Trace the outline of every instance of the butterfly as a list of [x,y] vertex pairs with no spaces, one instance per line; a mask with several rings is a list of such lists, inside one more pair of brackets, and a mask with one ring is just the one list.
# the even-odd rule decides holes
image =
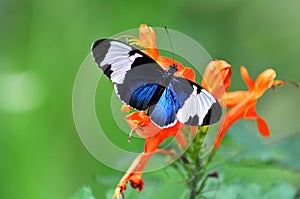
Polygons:
[[123,103],[139,111],[146,111],[152,122],[161,128],[171,127],[178,121],[184,124],[195,126],[203,126],[215,123],[219,120],[222,114],[222,110],[220,105],[216,99],[206,90],[196,83],[182,77],[173,76],[178,69],[176,65],[172,65],[165,70],[154,60],[140,50],[121,41],[113,39],[101,39],[96,41],[92,45],[92,55],[98,66],[109,79],[113,82],[115,93]]

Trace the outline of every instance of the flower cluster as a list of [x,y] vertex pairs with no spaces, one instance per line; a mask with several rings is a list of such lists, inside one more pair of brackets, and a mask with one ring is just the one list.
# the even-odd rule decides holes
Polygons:
[[[233,123],[242,118],[249,119],[253,119],[257,121],[258,129],[262,136],[270,136],[270,131],[266,122],[262,117],[257,114],[256,109],[256,105],[257,101],[264,93],[268,89],[275,86],[285,84],[281,81],[275,80],[276,72],[272,69],[265,69],[254,81],[249,75],[246,67],[242,66],[240,69],[242,78],[248,87],[248,90],[242,91],[236,91],[228,92],[230,85],[230,79],[232,72],[231,65],[222,60],[214,60],[209,63],[205,70],[202,81],[201,86],[208,90],[220,103],[224,107],[229,109],[223,118],[214,142],[214,149],[218,148],[226,132]],[[160,129],[153,123],[145,112],[136,111],[129,114],[125,118],[130,128],[134,131],[141,137],[145,139],[144,151],[134,161],[118,184],[114,194],[113,198],[123,198],[124,190],[126,190],[126,185],[129,181],[132,188],[142,191],[144,187],[144,183],[142,179],[142,173],[149,159],[154,153],[158,152],[170,154],[171,152],[165,150],[159,149],[159,145],[167,138],[172,136],[175,137],[179,146],[183,147],[187,146],[187,141],[181,132],[182,129],[185,125],[178,122],[172,127]],[[130,44],[137,46],[146,54],[156,61],[167,70],[174,62],[178,69],[174,75],[183,77],[195,82],[195,73],[191,68],[185,67],[180,63],[167,57],[161,56],[157,48],[156,41],[156,36],[154,30],[143,23],[139,30],[139,38],[134,38],[129,40]],[[198,127],[189,127],[192,134],[196,134]],[[122,111],[128,111],[131,109],[123,104]]]
[[204,77],[202,82],[202,86],[212,93],[220,102],[222,106],[228,108],[228,110],[223,118],[219,129],[218,134],[215,140],[215,147],[218,148],[224,136],[228,129],[233,123],[242,118],[247,119],[253,119],[257,121],[258,129],[262,136],[270,136],[270,131],[266,122],[262,117],[257,114],[256,109],[257,100],[262,96],[267,89],[272,88],[279,85],[282,85],[286,82],[278,80],[275,80],[276,72],[272,69],[266,69],[257,77],[255,81],[250,77],[247,69],[243,66],[240,67],[241,76],[248,88],[248,91],[239,91],[227,92],[230,86],[231,66],[227,62],[220,60],[216,60],[208,65],[204,74]]

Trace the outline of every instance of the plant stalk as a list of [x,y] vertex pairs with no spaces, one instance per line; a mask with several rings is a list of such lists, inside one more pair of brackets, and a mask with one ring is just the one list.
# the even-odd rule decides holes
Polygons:
[[204,139],[208,130],[208,127],[203,127],[199,128],[194,141],[192,145],[194,153],[192,158],[194,161],[194,166],[192,170],[189,175],[191,180],[189,183],[189,188],[190,190],[188,199],[195,199],[197,195],[199,195],[204,187],[203,183],[207,182],[206,181],[205,179],[203,180],[200,186],[199,187],[199,183],[205,174],[206,170],[207,162],[205,159],[201,158],[200,154],[201,152]]

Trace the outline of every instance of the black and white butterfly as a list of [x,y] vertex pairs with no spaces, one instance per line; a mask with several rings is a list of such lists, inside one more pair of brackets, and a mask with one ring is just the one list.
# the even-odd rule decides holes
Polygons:
[[104,73],[114,84],[115,92],[122,102],[137,110],[143,111],[148,110],[147,114],[151,117],[150,118],[158,127],[163,128],[172,126],[178,121],[185,124],[193,126],[203,126],[215,123],[221,118],[222,110],[217,100],[207,91],[198,84],[184,78],[173,76],[177,69],[176,65],[170,66],[168,70],[164,70],[156,61],[141,51],[120,41],[112,39],[100,39],[93,43],[92,48],[92,54],[97,64]]

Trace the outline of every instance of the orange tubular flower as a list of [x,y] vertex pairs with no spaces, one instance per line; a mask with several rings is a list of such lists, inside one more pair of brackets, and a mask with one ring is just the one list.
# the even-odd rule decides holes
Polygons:
[[[171,155],[171,152],[163,150],[158,148],[161,143],[167,138],[172,136],[176,139],[179,146],[183,147],[187,145],[187,143],[184,137],[179,131],[185,126],[178,121],[174,126],[167,128],[161,129],[157,127],[154,123],[152,123],[149,117],[146,113],[141,111],[142,112],[134,112],[126,116],[125,119],[128,123],[129,127],[141,137],[146,139],[144,148],[144,152],[139,155],[134,161],[129,168],[126,173],[121,180],[120,180],[113,196],[113,199],[118,198],[123,198],[123,193],[126,188],[127,182],[130,182],[131,187],[140,191],[144,188],[144,183],[142,179],[142,173],[147,163],[150,158],[154,153],[159,152]],[[142,51],[158,62],[161,66],[166,68],[173,64],[173,63],[177,66],[178,70],[175,75],[183,77],[195,82],[195,74],[193,70],[189,68],[185,68],[182,64],[171,59],[166,57],[160,56],[158,50],[156,46],[156,37],[154,32],[152,28],[144,24],[140,26],[140,38],[132,40],[131,44],[133,44],[146,49]],[[121,111],[125,112],[132,109],[123,105]],[[192,131],[195,132],[195,128],[192,128]]]
[[130,182],[131,187],[140,191],[144,188],[144,183],[142,179],[142,173],[147,163],[150,158],[155,152],[159,152],[166,153],[166,151],[161,151],[157,148],[165,139],[172,136],[175,137],[180,147],[186,146],[186,141],[180,131],[183,126],[185,126],[178,122],[174,126],[167,128],[161,129],[151,122],[150,118],[143,112],[135,112],[130,114],[125,118],[130,128],[134,130],[138,135],[146,139],[144,148],[144,152],[137,157],[129,168],[126,173],[120,181],[116,189],[114,194],[113,199],[123,197],[123,191],[126,190],[126,186],[127,182]]
[[142,173],[149,159],[152,155],[151,153],[147,154],[148,153],[141,153],[134,161],[127,171],[126,173],[120,181],[116,189],[112,198],[113,199],[120,198],[124,198],[124,194],[123,193],[125,189],[126,191],[126,185],[129,180],[132,188],[137,189],[141,192],[144,187],[144,183],[142,179]]
[[[264,136],[268,136],[270,133],[268,126],[264,119],[257,114],[255,108],[257,101],[263,94],[266,90],[273,86],[285,84],[283,81],[274,80],[276,76],[274,69],[267,69],[260,74],[255,81],[250,77],[246,68],[241,66],[241,75],[248,88],[248,91],[241,91],[227,92],[230,85],[230,79],[232,71],[230,66],[226,61],[220,60],[213,60],[206,68],[201,85],[211,93],[220,103],[224,107],[230,108],[225,115],[218,130],[217,136],[214,143],[214,148],[218,148],[227,130],[233,123],[242,118],[249,119],[256,119],[260,133]],[[171,136],[175,137],[179,146],[184,147],[188,145],[180,130],[185,126],[178,121],[173,127],[161,129],[154,124],[146,113],[137,111],[126,116],[125,118],[130,128],[140,136],[145,139],[144,152],[139,155],[134,161],[120,181],[115,191],[113,198],[123,198],[123,193],[126,188],[127,182],[130,182],[131,187],[140,191],[144,188],[144,183],[142,179],[142,173],[149,159],[154,153],[159,152],[170,154],[170,152],[157,148],[167,138]],[[155,33],[152,28],[142,23],[139,30],[139,39],[131,39],[130,44],[138,47],[145,53],[156,61],[166,69],[173,64],[177,65],[178,70],[174,75],[181,76],[195,82],[195,73],[191,68],[187,68],[178,62],[166,57],[160,56],[156,43],[156,38]],[[191,134],[196,134],[198,127],[191,127]],[[126,106],[122,106],[121,110],[125,112],[132,109]]]
[[153,59],[166,69],[173,64],[177,65],[177,69],[178,71],[174,74],[177,76],[181,76],[195,82],[195,75],[194,71],[190,68],[186,67],[184,67],[181,63],[167,57],[161,56],[160,56],[156,43],[156,36],[154,30],[150,27],[149,27],[145,24],[141,24],[139,30],[139,39],[132,39],[130,43],[131,44],[146,49],[142,51]]
[[225,115],[220,126],[216,139],[214,144],[216,148],[218,148],[226,132],[231,125],[238,120],[242,118],[249,119],[256,119],[259,131],[263,136],[270,136],[270,131],[266,122],[263,118],[256,113],[256,105],[257,101],[264,93],[268,89],[275,86],[284,84],[284,81],[274,80],[276,76],[276,72],[272,69],[267,69],[260,74],[255,81],[250,77],[246,68],[243,65],[240,70],[241,70],[241,75],[248,88],[248,91],[238,91],[230,92],[226,93],[226,107],[231,108]]
[[146,49],[144,52],[155,60],[157,60],[160,55],[159,54],[156,43],[156,36],[154,30],[153,31],[152,27],[149,27],[145,24],[141,24],[139,30],[139,40],[135,40],[133,43],[143,47]]

